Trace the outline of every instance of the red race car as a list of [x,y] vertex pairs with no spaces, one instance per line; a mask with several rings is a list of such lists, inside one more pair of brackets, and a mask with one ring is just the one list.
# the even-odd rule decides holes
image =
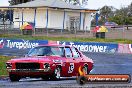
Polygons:
[[59,77],[66,77],[77,76],[78,72],[79,74],[78,70],[80,66],[84,68],[81,69],[85,71],[85,74],[89,74],[93,67],[93,63],[92,59],[89,58],[84,55],[76,48],[72,46],[54,45],[44,45],[42,46],[38,46],[30,50],[29,52],[25,57],[21,58],[12,59],[6,62],[6,67],[9,73],[10,80],[13,81],[18,81],[22,78],[29,77],[34,78],[41,77],[42,79],[46,79],[57,80],[61,78]]

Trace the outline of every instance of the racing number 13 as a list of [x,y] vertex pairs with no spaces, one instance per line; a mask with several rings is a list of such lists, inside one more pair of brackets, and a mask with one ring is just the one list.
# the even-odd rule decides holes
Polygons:
[[69,69],[68,73],[72,73],[74,69],[74,63],[70,63]]

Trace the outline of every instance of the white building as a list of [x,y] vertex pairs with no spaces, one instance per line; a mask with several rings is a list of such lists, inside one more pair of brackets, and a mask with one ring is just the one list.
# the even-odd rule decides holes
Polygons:
[[56,29],[67,30],[65,29],[72,30],[74,28],[76,28],[78,30],[90,30],[91,24],[91,13],[95,13],[96,11],[97,10],[92,10],[80,7],[81,6],[77,6],[70,4],[69,4],[60,0],[34,0],[36,1],[31,1],[29,2],[16,5],[10,7],[14,8],[14,17],[13,15],[14,27],[16,28],[20,27],[24,22],[31,22],[35,24],[35,28],[45,28]]

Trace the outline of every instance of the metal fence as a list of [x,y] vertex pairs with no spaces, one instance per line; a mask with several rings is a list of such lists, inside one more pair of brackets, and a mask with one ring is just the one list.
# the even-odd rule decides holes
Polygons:
[[[49,29],[43,28],[34,28],[32,32],[32,36],[44,36],[59,37],[76,37],[91,38],[95,38],[95,36],[93,32],[92,31],[81,30],[77,30],[76,28],[69,29],[59,30],[61,29],[57,29],[47,28]],[[106,38],[111,39],[130,39],[131,41],[132,37],[132,27],[130,24],[127,29],[127,27],[121,28],[109,28],[108,32],[105,35]],[[11,21],[2,22],[1,20],[0,25],[0,34],[18,34],[22,35],[22,30],[20,30],[20,27],[16,28],[14,28],[14,22],[9,22]],[[91,30],[94,28],[95,27],[91,27]]]

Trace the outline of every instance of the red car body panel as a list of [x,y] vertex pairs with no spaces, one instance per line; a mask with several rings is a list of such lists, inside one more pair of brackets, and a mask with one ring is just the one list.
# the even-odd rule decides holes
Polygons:
[[[52,75],[52,74],[57,66],[61,66],[61,77],[65,77],[76,76],[78,73],[79,66],[81,66],[88,65],[88,69],[89,73],[91,71],[93,67],[93,63],[92,59],[89,58],[84,55],[78,50],[77,51],[80,55],[80,57],[76,58],[70,58],[58,56],[41,56],[27,57],[12,59],[8,61],[7,60],[7,64],[9,63],[11,64],[11,68],[6,67],[8,68],[7,69],[9,73],[10,74],[19,75],[17,76],[26,77],[40,77],[44,75]],[[29,69],[21,69],[21,70],[16,68],[16,63],[36,63],[40,65],[40,68],[38,69],[33,70]],[[44,63],[49,63],[50,65],[50,70],[46,71],[48,70],[44,70]],[[64,47],[70,47],[71,49],[71,46],[67,46],[55,45],[43,45],[45,46],[49,46]],[[72,72],[69,71],[71,65],[75,66],[74,67]],[[73,55],[73,52],[72,53]]]

